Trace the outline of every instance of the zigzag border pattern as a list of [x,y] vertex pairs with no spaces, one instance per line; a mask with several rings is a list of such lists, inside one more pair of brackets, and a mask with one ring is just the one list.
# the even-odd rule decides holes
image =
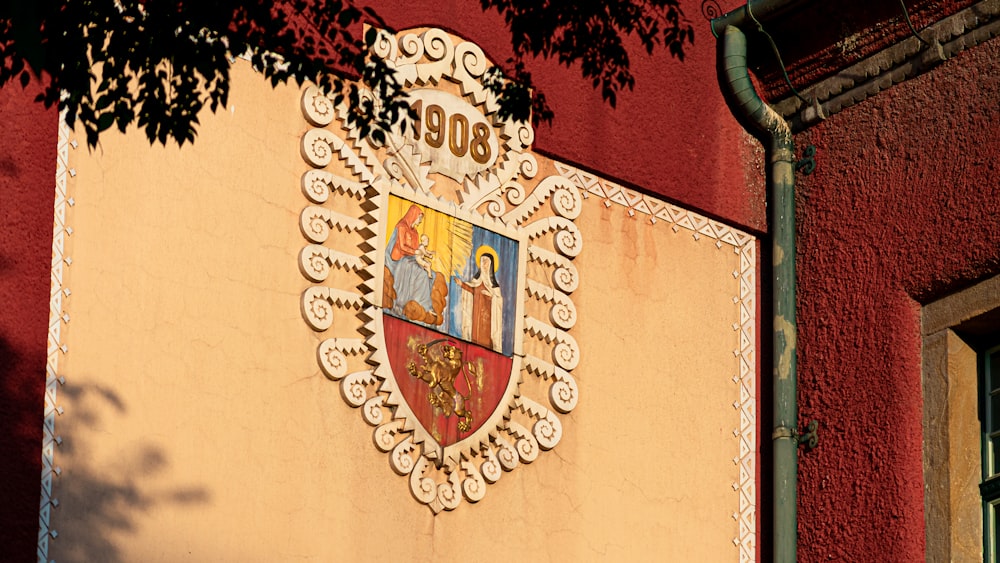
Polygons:
[[61,474],[61,469],[54,463],[54,448],[61,443],[61,438],[55,434],[55,419],[57,414],[62,414],[62,408],[57,405],[58,388],[65,381],[58,373],[59,356],[68,350],[61,338],[62,324],[69,322],[69,315],[63,312],[63,299],[70,297],[70,290],[64,286],[64,267],[73,263],[65,253],[65,238],[72,234],[72,229],[67,225],[66,210],[67,205],[72,206],[75,202],[67,195],[67,175],[76,175],[68,166],[68,150],[71,144],[69,138],[70,130],[65,120],[65,113],[60,113],[58,131],[52,253],[51,261],[50,302],[44,405],[41,476],[37,557],[38,563],[45,563],[48,559],[49,540],[57,538],[58,532],[52,527],[51,512],[60,503],[52,495],[53,479]]
[[598,198],[607,208],[613,204],[623,206],[631,218],[640,215],[647,216],[651,226],[664,221],[675,232],[690,231],[695,241],[705,237],[714,241],[717,249],[729,244],[739,256],[739,267],[732,275],[739,280],[739,295],[733,297],[733,302],[739,306],[740,321],[732,326],[738,333],[739,348],[732,352],[739,360],[740,371],[731,378],[739,388],[739,398],[732,406],[739,411],[740,427],[733,430],[734,437],[739,440],[739,455],[732,460],[738,467],[739,479],[731,485],[739,496],[739,509],[731,515],[738,523],[738,536],[732,540],[738,549],[741,563],[752,562],[756,556],[756,385],[756,240],[752,235],[700,215],[648,196],[567,165],[554,161],[559,174],[573,182],[587,199]]

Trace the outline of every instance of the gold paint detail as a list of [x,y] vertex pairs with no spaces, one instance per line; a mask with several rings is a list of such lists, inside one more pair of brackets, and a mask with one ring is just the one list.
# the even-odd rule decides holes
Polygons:
[[475,254],[475,263],[479,264],[483,255],[488,254],[492,259],[493,272],[496,273],[499,265],[499,259],[495,250],[488,245],[481,245]]
[[[374,446],[387,454],[392,471],[407,477],[411,496],[437,513],[483,499],[487,485],[559,444],[564,430],[560,416],[572,412],[580,398],[574,370],[580,365],[580,346],[570,332],[579,320],[571,294],[580,286],[580,275],[573,261],[583,250],[583,237],[575,221],[582,211],[583,193],[572,180],[550,171],[540,175],[539,159],[529,150],[535,134],[530,124],[499,120],[497,99],[481,84],[490,63],[479,47],[436,28],[378,33],[372,53],[389,61],[406,89],[420,93],[414,99],[421,117],[419,138],[414,131],[390,134],[383,144],[371,141],[345,125],[349,109],[310,86],[303,89],[301,103],[304,121],[299,147],[305,166],[300,187],[306,203],[296,221],[304,239],[297,265],[307,284],[298,302],[306,325],[320,337],[315,357],[324,376],[340,385],[340,394],[374,429]],[[515,304],[512,371],[497,408],[488,413],[455,390],[456,378],[481,391],[491,376],[481,359],[463,362],[461,349],[446,343],[411,338],[407,343],[410,361],[392,372],[382,318],[397,298],[390,269],[386,267],[385,246],[391,232],[389,194],[517,241],[519,279],[511,298]],[[444,447],[437,419],[424,428],[395,382],[402,377],[419,379],[427,385],[426,403],[438,414],[458,417],[463,431],[476,427],[467,437]],[[522,395],[521,379],[532,374],[541,382],[527,387],[538,397]],[[493,267],[498,268],[497,251],[484,246],[474,255],[494,254]],[[547,318],[530,318],[527,310],[549,309]]]
[[473,419],[473,414],[469,406],[470,395],[463,395],[457,391],[455,384],[460,374],[464,376],[469,389],[473,389],[472,378],[476,379],[479,388],[482,389],[483,369],[481,358],[476,364],[463,361],[462,351],[458,347],[441,340],[418,344],[412,336],[407,346],[411,352],[411,359],[406,365],[409,375],[426,383],[429,390],[427,398],[430,405],[447,417],[454,415],[460,418],[458,429],[463,432],[470,430]]

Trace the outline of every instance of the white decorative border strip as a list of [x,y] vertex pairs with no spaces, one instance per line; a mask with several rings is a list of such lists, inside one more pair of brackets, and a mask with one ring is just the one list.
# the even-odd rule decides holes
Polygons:
[[62,324],[69,321],[69,315],[63,312],[63,299],[70,295],[70,290],[64,286],[64,267],[71,264],[71,259],[65,255],[65,237],[72,234],[72,229],[66,225],[66,207],[74,204],[73,199],[67,197],[67,176],[76,174],[68,168],[69,128],[65,121],[65,113],[60,113],[58,126],[57,163],[55,182],[54,216],[51,267],[50,304],[44,407],[41,479],[37,560],[41,563],[47,562],[49,540],[57,537],[58,533],[51,525],[51,510],[60,504],[52,495],[53,476],[58,477],[62,469],[54,464],[54,448],[63,441],[55,433],[55,416],[62,413],[62,407],[57,406],[57,389],[65,381],[58,373],[58,364],[60,353],[66,354],[68,348],[61,341]]
[[696,241],[703,236],[716,239],[716,245],[719,249],[725,243],[739,248],[755,241],[754,236],[698,214],[640,193],[571,166],[554,161],[557,169],[562,176],[573,181],[581,191],[584,199],[594,196],[602,199],[605,206],[610,207],[612,203],[626,207],[629,216],[635,217],[638,213],[648,216],[650,223],[655,224],[660,221],[670,222],[675,233],[682,228],[693,231],[693,237]]
[[739,513],[732,516],[739,522],[739,536],[733,540],[739,544],[741,562],[755,561],[756,549],[756,417],[757,402],[756,390],[756,239],[736,248],[740,256],[740,295],[733,299],[739,303],[740,311],[739,339],[740,349],[733,352],[740,357],[740,373],[733,378],[740,386],[740,402],[734,405],[740,412],[740,427],[738,431],[740,443],[739,457],[733,460],[739,467],[739,482],[733,485],[739,488],[740,500]]
[[739,468],[739,480],[731,485],[739,495],[739,510],[732,515],[739,525],[738,537],[732,540],[739,550],[741,563],[754,561],[756,556],[756,314],[756,239],[749,234],[703,216],[645,195],[570,166],[554,161],[559,174],[573,182],[581,191],[584,198],[595,196],[607,207],[615,204],[625,207],[630,217],[640,214],[648,216],[651,226],[661,221],[670,224],[673,231],[689,230],[696,241],[706,237],[715,241],[715,246],[720,249],[728,243],[739,256],[739,269],[733,272],[733,277],[739,279],[739,295],[733,297],[733,302],[739,306],[740,321],[731,327],[739,332],[739,348],[733,354],[740,359],[740,373],[733,376],[733,382],[739,385],[739,399],[732,406],[740,412],[740,427],[733,430],[733,434],[739,441],[739,455],[733,461]]

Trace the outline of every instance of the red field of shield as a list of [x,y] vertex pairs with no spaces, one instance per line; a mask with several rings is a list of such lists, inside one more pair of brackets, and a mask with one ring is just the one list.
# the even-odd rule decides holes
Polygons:
[[393,378],[409,408],[428,434],[432,435],[442,447],[450,446],[473,434],[499,407],[511,376],[512,359],[487,349],[385,314],[383,320],[385,343]]

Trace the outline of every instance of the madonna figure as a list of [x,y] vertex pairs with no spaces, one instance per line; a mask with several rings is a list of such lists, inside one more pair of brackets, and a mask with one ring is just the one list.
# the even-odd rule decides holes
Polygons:
[[476,269],[470,281],[456,280],[462,290],[461,299],[461,334],[463,339],[493,350],[502,353],[503,299],[496,275],[498,267],[498,259],[496,251],[488,245],[482,245],[476,251]]
[[395,315],[433,326],[441,324],[443,320],[442,312],[446,303],[447,289],[445,281],[438,273],[425,268],[418,259],[421,242],[421,236],[417,230],[424,218],[422,210],[417,205],[411,205],[402,219],[399,220],[387,244],[385,264],[389,274],[386,284],[393,289],[392,303],[389,307]]

